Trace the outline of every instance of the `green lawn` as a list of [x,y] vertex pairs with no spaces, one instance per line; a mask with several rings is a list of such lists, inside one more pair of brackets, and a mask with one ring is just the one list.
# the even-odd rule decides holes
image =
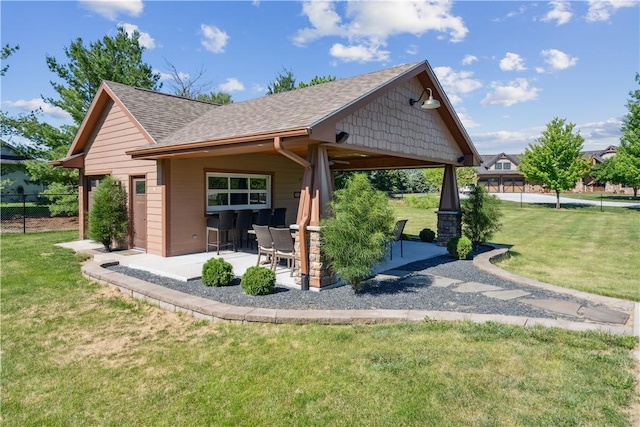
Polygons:
[[576,199],[588,200],[601,201],[599,200],[608,201],[619,202],[636,203],[640,202],[640,197],[634,198],[632,193],[626,194],[600,193],[561,193],[561,197],[573,198]]
[[[510,246],[511,257],[497,263],[501,268],[520,275],[544,282],[588,292],[632,300],[640,302],[640,210],[605,207],[601,213],[599,206],[567,206],[558,211],[551,206],[524,204],[522,209],[519,203],[502,202],[503,228],[491,241]],[[430,228],[436,231],[437,218],[434,209],[414,209],[395,203],[396,217],[409,219],[405,231],[416,236],[422,228]]]
[[632,426],[634,383],[630,350],[637,340],[598,333],[575,333],[555,329],[514,327],[495,324],[446,323],[428,322],[413,324],[335,326],[308,325],[212,324],[160,309],[122,295],[112,289],[88,283],[79,273],[80,258],[52,244],[76,238],[76,232],[10,235],[2,238],[1,336],[2,358],[2,424],[6,426],[167,425],[289,426],[293,425],[442,426],[550,426],[565,425]]

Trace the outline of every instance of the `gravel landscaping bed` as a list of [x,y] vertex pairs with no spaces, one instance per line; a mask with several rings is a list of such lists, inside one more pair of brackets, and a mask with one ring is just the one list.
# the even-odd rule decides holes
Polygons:
[[455,285],[444,287],[433,286],[433,276],[440,276],[467,282],[477,282],[497,286],[505,290],[521,290],[531,293],[524,298],[546,299],[551,297],[594,307],[594,303],[508,281],[475,268],[472,261],[463,260],[457,261],[448,256],[441,256],[405,265],[396,270],[405,271],[410,276],[395,280],[389,279],[381,280],[371,279],[363,283],[362,290],[357,293],[348,285],[319,292],[295,290],[278,286],[272,295],[251,297],[244,294],[238,279],[231,286],[219,287],[207,287],[199,280],[184,282],[117,265],[108,269],[185,293],[211,299],[226,304],[241,306],[282,309],[408,309],[508,315],[541,318],[556,318],[574,321],[584,321],[582,317],[561,315],[545,311],[514,300],[504,301],[488,297],[479,292],[466,293],[454,292]]

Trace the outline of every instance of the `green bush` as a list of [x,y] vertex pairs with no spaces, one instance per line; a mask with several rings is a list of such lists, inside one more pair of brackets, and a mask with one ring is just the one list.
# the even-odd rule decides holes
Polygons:
[[202,281],[205,286],[225,286],[230,284],[234,278],[233,269],[232,265],[224,260],[223,258],[211,258],[203,265],[202,272]]
[[126,201],[127,197],[125,191],[118,180],[110,176],[106,176],[100,183],[95,191],[92,208],[89,213],[89,232],[88,234],[91,239],[103,244],[107,251],[111,251],[113,242],[121,242],[127,237],[128,231],[128,219]]
[[246,294],[251,296],[272,294],[275,284],[276,277],[274,272],[269,268],[258,266],[252,266],[246,270],[245,274],[242,276],[240,284]]
[[432,230],[428,228],[424,228],[426,229],[421,230],[419,234],[419,237],[422,242],[431,242],[435,239],[436,233]]
[[414,208],[427,209],[431,209],[438,208],[439,204],[439,196],[435,194],[429,194],[420,196],[410,195],[404,197],[404,201],[406,206]]
[[468,198],[462,201],[461,206],[462,234],[471,240],[475,247],[489,240],[501,227],[501,221],[502,213],[499,209],[500,201],[497,197],[488,194],[487,190],[481,185],[475,185]]
[[466,259],[467,255],[472,252],[472,243],[470,239],[465,236],[450,239],[447,244],[447,250],[450,255],[458,259]]
[[331,217],[321,220],[321,249],[331,269],[356,290],[358,290],[360,282],[371,274],[372,267],[383,260],[386,252],[386,243],[391,241],[393,229],[395,222],[394,213],[384,193],[374,190],[365,174],[359,173],[351,176],[348,180],[344,188],[335,192],[333,200],[330,205]]

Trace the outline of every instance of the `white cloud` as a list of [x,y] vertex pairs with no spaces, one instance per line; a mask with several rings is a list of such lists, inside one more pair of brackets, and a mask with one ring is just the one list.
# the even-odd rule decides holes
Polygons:
[[481,101],[481,105],[500,105],[508,107],[518,103],[529,101],[537,99],[540,89],[533,87],[529,87],[529,82],[525,79],[520,78],[507,83],[506,85],[502,85],[498,82],[492,82],[492,92],[488,93],[485,98]]
[[235,78],[227,78],[226,82],[219,85],[220,90],[225,92],[230,93],[238,91],[244,91],[245,89],[244,85],[237,79]]
[[603,121],[580,124],[576,125],[575,129],[580,132],[581,136],[587,141],[601,140],[618,139],[621,135],[620,127],[623,125],[621,119],[611,118]]
[[537,73],[541,74],[545,72],[545,69],[542,67],[536,67],[535,70]]
[[204,25],[206,24],[201,24],[201,33],[204,37],[201,42],[202,46],[207,50],[214,53],[222,53],[230,37],[229,37],[227,33],[214,26]]
[[353,45],[347,46],[340,43],[335,43],[330,50],[330,54],[334,57],[345,62],[363,62],[380,61],[380,62],[389,60],[390,52],[385,50],[380,50],[380,46]]
[[509,12],[505,17],[501,18],[495,18],[494,21],[497,22],[501,22],[505,21],[510,18],[523,14],[527,9],[527,7],[523,5],[522,6],[521,5],[517,11],[515,11]]
[[253,85],[252,83],[251,92],[254,93],[265,94],[268,88],[262,85],[255,83]]
[[[153,69],[153,73],[161,75],[160,76],[159,81],[162,82],[170,80],[174,77],[172,73],[166,73],[161,71],[157,69]],[[190,78],[190,74],[182,72],[178,72],[178,77],[182,80],[184,81],[189,79]]]
[[155,40],[151,37],[149,33],[140,31],[138,26],[133,24],[125,23],[121,23],[118,27],[122,27],[130,38],[132,38],[134,32],[136,31],[140,34],[139,39],[139,45],[147,49],[153,49],[156,47]]
[[627,7],[633,7],[638,4],[637,0],[588,0],[589,8],[586,17],[587,22],[608,21],[612,15],[620,8]]
[[142,0],[78,0],[81,6],[94,12],[110,20],[115,21],[118,15],[122,14],[135,17],[140,15],[142,13],[144,6]]
[[406,53],[410,55],[416,55],[419,51],[418,46],[414,44],[410,44],[405,50]]
[[469,129],[474,128],[480,126],[479,124],[472,119],[464,108],[459,108],[456,112],[460,120],[465,128]]
[[566,69],[573,66],[577,63],[578,59],[577,57],[571,57],[565,53],[559,50],[555,49],[550,49],[541,51],[541,56],[545,57],[545,62],[550,65],[553,69],[560,70]]
[[473,72],[469,71],[461,71],[457,72],[450,67],[435,67],[434,71],[439,81],[442,85],[450,100],[454,104],[459,104],[462,100],[460,95],[469,93],[482,87],[481,81],[473,78]]
[[3,101],[2,104],[8,107],[17,109],[28,112],[41,109],[43,114],[55,118],[67,120],[71,120],[71,115],[67,112],[56,106],[47,103],[40,98],[34,98],[30,100]]
[[331,50],[343,61],[387,61],[388,53],[380,50],[391,36],[408,33],[418,36],[430,31],[434,31],[447,34],[451,42],[463,41],[468,32],[462,18],[451,14],[452,0],[439,1],[419,0],[418,1],[384,2],[354,1],[337,3],[345,8],[344,17],[336,10],[336,2],[314,1],[303,2],[302,13],[308,17],[311,26],[297,31],[293,38],[294,45],[303,46],[312,41],[325,37],[339,37],[347,39],[347,44],[335,43]]
[[524,65],[524,62],[520,55],[515,53],[507,52],[504,58],[500,61],[499,66],[501,70],[506,71],[523,71],[527,69]]
[[469,65],[474,62],[478,61],[478,59],[477,57],[473,55],[468,54],[463,58],[462,63],[464,65]]
[[549,3],[552,9],[541,20],[545,22],[556,21],[556,26],[559,26],[568,23],[571,19],[573,15],[570,2],[566,1],[560,1],[556,0]]

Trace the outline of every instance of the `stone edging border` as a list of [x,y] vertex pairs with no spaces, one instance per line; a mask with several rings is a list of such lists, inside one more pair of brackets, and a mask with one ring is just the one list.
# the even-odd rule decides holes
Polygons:
[[200,297],[186,294],[112,271],[104,267],[110,264],[100,264],[92,260],[82,265],[82,274],[90,280],[117,288],[123,293],[132,297],[144,300],[165,310],[172,312],[181,312],[198,319],[214,322],[235,322],[242,323],[255,322],[285,324],[326,324],[385,323],[405,321],[414,322],[427,320],[442,321],[471,321],[475,323],[483,323],[488,321],[528,327],[539,325],[577,331],[595,330],[622,335],[638,335],[638,331],[627,326],[623,326],[540,318],[484,314],[421,310],[396,310],[382,309],[360,310],[308,310],[274,309],[235,306]]

